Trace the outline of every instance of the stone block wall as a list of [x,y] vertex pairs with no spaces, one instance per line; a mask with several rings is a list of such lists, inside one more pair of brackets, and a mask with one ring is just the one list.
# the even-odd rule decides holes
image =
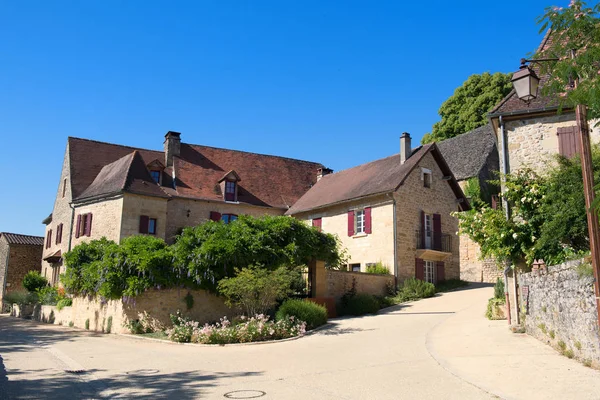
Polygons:
[[348,291],[352,288],[354,281],[357,293],[363,293],[380,296],[386,295],[389,288],[394,288],[395,284],[395,279],[393,275],[382,275],[353,272],[331,270],[327,270],[327,280],[328,296],[333,298],[337,301]]
[[4,239],[0,238],[0,308],[5,294],[12,292],[21,291],[26,291],[22,284],[24,276],[30,271],[40,271],[43,246],[8,244]]
[[518,275],[521,312],[525,310],[525,319],[524,323],[527,333],[557,348],[559,341],[565,342],[565,350],[571,350],[576,358],[582,361],[589,361],[597,367],[600,367],[600,335],[598,325],[593,276],[580,275],[576,268],[584,261],[579,260],[548,267],[546,273],[527,273]]
[[460,249],[460,279],[471,282],[476,282],[495,283],[498,277],[503,277],[503,273],[502,268],[498,267],[494,259],[481,259],[480,245],[471,240],[469,236],[465,234],[459,235]]

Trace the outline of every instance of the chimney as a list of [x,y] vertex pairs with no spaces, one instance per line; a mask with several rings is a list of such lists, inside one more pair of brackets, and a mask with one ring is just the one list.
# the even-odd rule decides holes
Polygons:
[[411,138],[409,133],[405,132],[401,135],[400,140],[400,158],[401,164],[404,164],[409,157],[410,157],[412,152],[411,143]]
[[181,142],[180,137],[180,132],[168,131],[165,137],[164,145],[165,161],[166,166],[169,167],[173,165],[173,156],[180,156],[180,146]]
[[325,167],[321,168],[318,168],[317,171],[317,183],[323,176],[333,173],[333,170]]

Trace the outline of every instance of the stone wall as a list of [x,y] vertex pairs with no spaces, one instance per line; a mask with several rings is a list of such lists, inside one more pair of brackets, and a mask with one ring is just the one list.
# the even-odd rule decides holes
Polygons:
[[571,350],[576,358],[582,361],[588,361],[600,367],[600,336],[598,326],[593,276],[578,273],[577,268],[583,261],[579,260],[548,267],[545,273],[527,273],[518,275],[520,302],[521,310],[525,312],[526,317],[524,323],[527,333],[557,348],[560,340],[565,343],[567,351]]
[[168,200],[165,198],[144,196],[126,193],[123,197],[123,204],[122,217],[120,223],[120,229],[119,240],[129,236],[140,234],[140,217],[143,215],[156,219],[156,237],[166,240]]
[[[393,222],[393,203],[391,197],[385,196],[375,196],[328,207],[312,212],[298,214],[294,216],[311,224],[313,218],[322,218],[322,231],[336,235],[340,238],[342,247],[348,250],[350,264],[359,264],[362,272],[366,271],[367,264],[381,262],[389,267],[390,273],[393,273],[394,261]],[[367,208],[371,207],[372,234],[363,233],[348,237],[348,211]]]
[[[40,311],[34,313],[34,318],[46,322],[63,325],[72,325],[78,328],[85,328],[87,320],[91,331],[106,332],[109,318],[112,317],[111,333],[130,333],[126,326],[129,321],[136,320],[142,321],[144,325],[159,329],[170,326],[170,314],[174,314],[179,310],[183,315],[203,324],[217,321],[224,316],[231,318],[238,313],[225,305],[223,299],[203,290],[190,290],[167,289],[163,290],[150,290],[127,302],[120,300],[112,300],[105,302],[85,297],[77,297],[73,299],[73,305],[58,311],[55,306],[42,306]],[[189,292],[193,299],[193,307],[188,311],[185,298]]]
[[328,296],[333,298],[337,301],[348,291],[352,288],[354,281],[357,293],[363,293],[380,296],[385,296],[388,292],[388,288],[394,288],[395,284],[395,279],[393,275],[382,275],[353,272],[331,270],[327,270],[327,280]]
[[16,291],[25,291],[22,282],[25,275],[30,271],[40,271],[43,246],[8,244],[5,239],[0,238],[0,307],[1,307],[4,295]]
[[[458,203],[448,181],[442,180],[443,174],[430,152],[419,163],[395,194],[396,202],[397,245],[398,259],[398,279],[402,281],[415,275],[416,242],[416,231],[422,228],[421,211],[430,214],[436,213],[441,215],[442,233],[452,235],[452,252],[445,260],[445,279],[456,279],[460,278],[459,242],[457,234],[458,228],[458,220],[449,214],[458,210]],[[432,170],[432,180],[430,188],[424,187],[421,177],[421,168]]]
[[460,249],[460,279],[471,282],[476,282],[495,283],[498,277],[503,277],[503,272],[501,268],[497,266],[495,260],[490,258],[481,260],[481,255],[480,246],[475,242],[471,240],[469,236],[465,234],[459,235]]

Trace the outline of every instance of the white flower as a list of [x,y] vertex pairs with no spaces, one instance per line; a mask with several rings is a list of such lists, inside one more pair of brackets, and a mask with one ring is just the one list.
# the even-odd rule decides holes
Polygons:
[[501,233],[500,237],[503,238],[504,238],[505,234],[503,233]]
[[515,239],[519,236],[518,235],[517,233],[513,233],[512,237],[514,238],[512,239]]
[[534,237],[533,235],[531,238],[532,241],[535,241],[536,239],[535,235]]
[[522,197],[521,200],[522,203],[525,203],[527,199],[526,197]]

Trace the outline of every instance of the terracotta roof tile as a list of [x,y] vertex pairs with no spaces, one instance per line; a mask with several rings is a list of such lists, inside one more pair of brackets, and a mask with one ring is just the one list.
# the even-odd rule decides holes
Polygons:
[[0,232],[0,237],[4,237],[6,241],[10,244],[23,245],[28,245],[43,246],[44,242],[44,237],[26,235],[3,232]]

